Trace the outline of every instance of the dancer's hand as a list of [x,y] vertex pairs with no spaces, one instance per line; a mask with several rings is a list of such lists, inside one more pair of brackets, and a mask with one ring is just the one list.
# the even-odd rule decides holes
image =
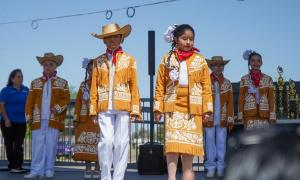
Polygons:
[[227,125],[228,131],[231,132],[233,130],[234,124],[231,122],[230,121]]
[[5,127],[9,128],[10,127],[12,126],[11,121],[9,119],[5,119]]
[[78,127],[78,121],[73,121],[73,127],[76,128]]
[[132,122],[136,121],[139,117],[138,115],[132,115],[130,118],[131,123]]
[[98,117],[96,115],[92,115],[91,118],[94,124],[98,124]]
[[155,122],[159,122],[162,116],[162,113],[158,112],[155,112],[154,114],[155,118]]
[[53,115],[58,115],[58,111],[54,108],[51,108],[51,113],[55,114]]
[[206,123],[210,120],[211,116],[211,113],[204,113],[203,116],[203,122]]

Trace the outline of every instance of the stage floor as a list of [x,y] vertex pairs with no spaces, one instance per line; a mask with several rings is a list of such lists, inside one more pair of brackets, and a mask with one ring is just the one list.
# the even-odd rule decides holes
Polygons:
[[[61,180],[67,180],[65,179],[72,180],[80,180],[84,179],[83,176],[83,171],[82,169],[66,167],[56,167],[56,170],[54,179]],[[125,176],[125,180],[167,180],[167,175],[139,175],[136,170],[128,169]],[[1,166],[0,169],[0,179],[3,180],[18,180],[23,179],[24,174],[13,174],[9,172],[4,170],[7,167]],[[197,172],[196,175],[196,180],[205,180],[203,172]],[[209,178],[209,180],[222,180],[219,178]],[[177,174],[177,179],[180,180],[181,178],[181,174]],[[26,169],[30,168],[25,166],[25,170]]]

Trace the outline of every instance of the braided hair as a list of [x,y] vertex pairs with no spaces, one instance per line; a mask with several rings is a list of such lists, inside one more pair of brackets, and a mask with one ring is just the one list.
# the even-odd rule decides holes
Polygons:
[[88,72],[89,67],[93,62],[93,60],[89,60],[91,61],[87,64],[85,73],[84,86],[85,91],[87,88],[86,83],[87,85],[88,77],[89,79]]
[[167,65],[169,68],[170,64],[170,59],[174,50],[175,46],[176,48],[176,43],[175,38],[177,38],[181,36],[185,33],[186,29],[187,30],[193,31],[192,32],[195,38],[195,33],[193,28],[190,25],[186,24],[182,24],[180,25],[176,25],[176,27],[174,31],[173,32],[173,37],[174,35],[173,41],[171,47],[171,49],[168,54],[169,54],[168,58],[167,59]]

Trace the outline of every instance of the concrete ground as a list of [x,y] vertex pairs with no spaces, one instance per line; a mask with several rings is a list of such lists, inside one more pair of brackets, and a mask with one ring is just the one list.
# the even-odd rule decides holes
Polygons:
[[[56,166],[55,169],[55,175],[54,179],[61,180],[67,180],[65,179],[72,180],[80,180],[84,179],[83,176],[83,172],[84,167],[82,166]],[[139,175],[136,169],[132,169],[128,168],[126,173],[125,176],[125,180],[167,180],[167,174],[161,175]],[[0,180],[18,180],[23,179],[24,174],[13,174],[6,170],[6,162],[4,161],[0,161]],[[204,173],[202,172],[196,172],[196,180],[205,180]],[[182,174],[178,173],[177,175],[177,179],[180,180],[182,175]],[[29,165],[25,163],[24,169],[29,169]],[[214,178],[209,178],[209,180],[220,180],[222,179]]]

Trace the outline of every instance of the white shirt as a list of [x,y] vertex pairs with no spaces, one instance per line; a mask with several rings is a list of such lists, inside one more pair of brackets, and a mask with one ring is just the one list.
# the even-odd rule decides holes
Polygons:
[[188,85],[188,71],[186,61],[182,61],[183,62],[180,62],[179,77],[179,85],[182,87],[187,87]]
[[51,101],[52,87],[52,78],[51,78],[46,82],[45,83],[43,89],[42,100],[41,115],[41,119],[44,120],[49,120],[50,118],[51,111],[50,108]]
[[113,56],[112,54],[107,53],[108,61],[109,59],[108,64],[110,68],[109,77],[109,94],[108,105],[108,109],[106,113],[111,114],[122,113],[126,113],[126,114],[129,112],[123,111],[118,111],[114,110],[113,105],[113,90],[114,76],[115,66],[112,62]]
[[109,75],[109,94],[108,111],[114,110],[113,109],[113,91],[114,75],[114,64],[112,63],[113,55],[108,53],[107,52],[108,61],[109,59],[108,63],[110,67],[109,70],[110,70]]

